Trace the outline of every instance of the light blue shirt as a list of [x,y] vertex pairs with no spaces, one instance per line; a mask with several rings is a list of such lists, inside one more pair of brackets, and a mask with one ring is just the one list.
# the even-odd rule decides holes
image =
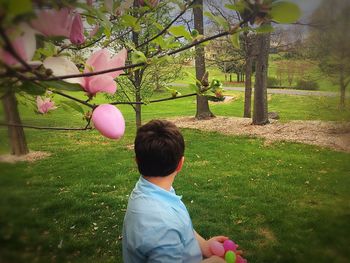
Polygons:
[[169,192],[161,188],[141,177],[140,178],[130,196],[128,205],[124,220],[122,246],[123,244],[123,262],[126,263],[176,263],[180,262],[193,263],[197,263],[202,261],[202,254],[198,243],[195,237],[191,219],[185,206],[181,200],[182,196],[177,196],[173,188]]

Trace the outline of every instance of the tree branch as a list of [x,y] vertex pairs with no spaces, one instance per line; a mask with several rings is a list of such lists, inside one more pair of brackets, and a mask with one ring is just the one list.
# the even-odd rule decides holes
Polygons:
[[87,102],[69,95],[56,90],[51,90],[51,92],[59,95],[70,99],[80,103],[93,109],[97,107],[96,105],[93,105]]
[[172,21],[157,34],[149,39],[142,43],[137,46],[136,45],[136,50],[137,49],[145,45],[154,40],[160,36],[166,33],[166,32],[181,16],[192,6],[195,1],[196,0],[192,0],[194,1],[189,2],[186,6]]
[[[28,80],[43,80],[48,81],[68,79],[70,78],[87,77],[118,71],[133,68],[140,67],[148,64],[146,63],[148,62],[141,62],[139,63],[133,64],[121,67],[113,68],[105,70],[93,72],[84,73],[67,75],[59,76],[55,76],[47,78],[41,77],[28,78]],[[195,41],[176,50],[171,51],[158,56],[158,58],[160,58],[169,55],[173,55],[181,52],[188,49],[192,48],[192,47],[208,41],[231,34],[232,34],[237,31],[240,27],[248,21],[249,21],[250,17],[248,17],[248,18],[242,21],[238,24],[237,24],[228,31],[222,32],[212,36]]]
[[51,127],[37,126],[21,124],[11,123],[6,123],[0,122],[0,126],[4,126],[19,127],[35,129],[42,130],[55,130],[72,131],[78,131],[89,130],[93,129],[91,127],[79,128],[74,128],[56,127]]

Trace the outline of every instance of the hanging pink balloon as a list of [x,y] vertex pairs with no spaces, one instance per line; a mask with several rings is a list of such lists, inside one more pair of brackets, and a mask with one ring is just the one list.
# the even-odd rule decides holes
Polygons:
[[125,129],[125,122],[124,118],[122,114],[115,106],[108,104],[102,104],[97,107],[93,112],[92,116],[92,120],[96,129],[104,136],[111,139],[119,139],[123,136]]

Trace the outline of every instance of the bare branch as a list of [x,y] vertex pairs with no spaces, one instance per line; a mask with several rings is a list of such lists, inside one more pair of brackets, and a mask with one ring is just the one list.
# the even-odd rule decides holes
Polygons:
[[93,105],[87,102],[69,95],[56,90],[51,90],[51,92],[59,95],[63,97],[65,97],[80,103],[93,109],[97,107],[96,105]]
[[89,130],[93,129],[91,127],[79,128],[74,128],[56,127],[49,127],[39,126],[27,125],[12,123],[6,123],[0,122],[0,126],[4,126],[19,127],[35,129],[42,130],[54,130],[71,131],[78,131]]

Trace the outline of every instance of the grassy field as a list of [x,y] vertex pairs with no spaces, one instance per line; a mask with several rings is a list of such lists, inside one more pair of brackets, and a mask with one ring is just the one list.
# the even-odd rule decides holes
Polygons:
[[[289,60],[284,59],[279,55],[275,54],[271,54],[269,61],[269,68],[268,73],[269,77],[278,78],[277,74],[278,64],[279,63],[283,62],[288,64],[288,61],[292,61],[294,63],[305,64],[305,70],[303,70],[303,74],[306,79],[312,80],[318,83],[320,91],[326,91],[339,92],[339,88],[338,84],[331,81],[331,79],[321,72],[316,63],[316,62],[311,61],[297,60],[299,59]],[[226,83],[225,74],[220,71],[216,66],[212,66],[207,69],[209,73],[209,79],[214,78],[218,79],[223,82],[227,86],[240,87],[244,86],[244,82],[238,83],[236,81],[236,74],[232,74],[233,83]],[[298,69],[295,69],[296,73],[293,73],[292,87],[296,86],[298,81],[301,77]],[[282,74],[282,86],[289,86],[287,79],[287,73]],[[185,66],[183,70],[191,73],[195,75],[195,70],[193,66]],[[179,83],[184,83],[189,79],[186,77],[175,82]],[[227,74],[227,80],[229,80],[229,74]],[[253,80],[254,83],[254,77]]]
[[[266,146],[261,139],[229,136],[185,129],[183,131],[186,143],[186,163],[174,186],[189,209],[196,230],[205,237],[221,234],[227,235],[240,244],[249,262],[350,262],[350,253],[348,247],[350,240],[350,199],[349,154],[301,144],[281,142]],[[75,132],[57,132],[25,130],[30,150],[51,152],[52,156],[34,163],[0,164],[0,190],[2,194],[0,201],[0,262],[121,262],[121,229],[128,196],[139,176],[133,160],[134,153],[130,149],[135,133],[133,112],[129,106],[120,107],[125,117],[127,126],[125,136],[118,142],[105,139],[95,131]],[[273,95],[269,97],[270,109],[278,111],[283,121],[297,119],[349,120],[350,109],[340,112],[337,108],[337,98],[323,98]],[[85,126],[79,113],[67,113],[61,107],[47,116],[37,116],[27,106],[21,105],[20,110],[25,123],[50,126]],[[194,97],[164,103],[152,104],[144,107],[144,120],[177,116],[192,116],[195,112]],[[212,105],[211,109],[216,115],[242,116],[242,93],[232,92],[235,99],[232,103]],[[2,153],[8,151],[6,131],[0,128],[0,149]],[[184,94],[190,90],[184,88],[180,90]],[[156,97],[164,97],[168,94],[157,94]]]

